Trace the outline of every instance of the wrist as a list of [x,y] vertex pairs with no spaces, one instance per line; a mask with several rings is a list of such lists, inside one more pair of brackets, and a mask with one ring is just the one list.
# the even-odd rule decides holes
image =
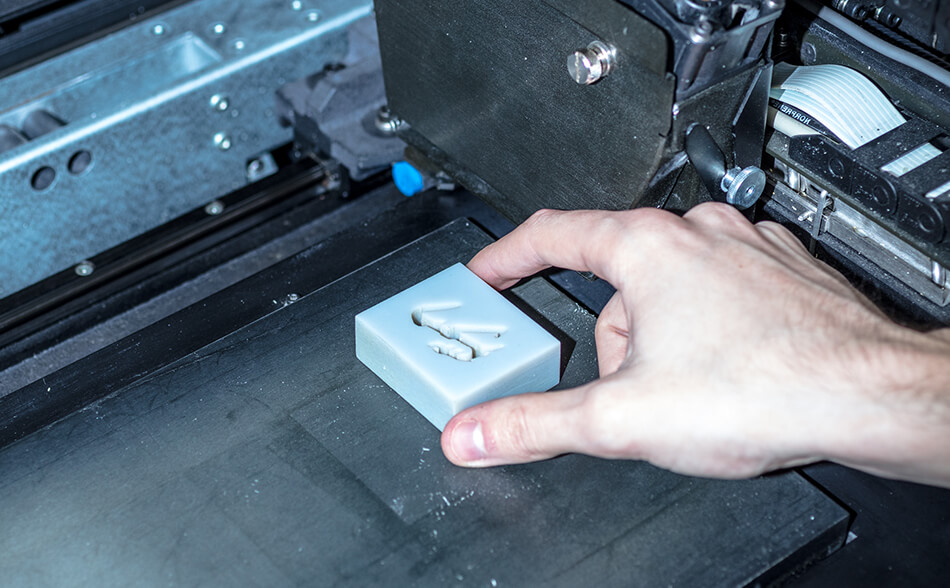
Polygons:
[[938,331],[925,334],[894,326],[889,333],[865,346],[866,361],[854,373],[853,401],[847,417],[833,435],[827,453],[830,459],[883,476],[950,486],[950,331]]

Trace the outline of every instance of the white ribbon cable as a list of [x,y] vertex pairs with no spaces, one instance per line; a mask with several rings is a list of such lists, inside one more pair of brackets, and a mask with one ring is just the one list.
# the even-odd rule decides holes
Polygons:
[[859,147],[904,123],[904,119],[883,93],[869,80],[857,71],[843,66],[831,64],[797,67],[779,63],[775,68],[779,74],[773,81],[771,97],[791,105],[809,114],[822,123],[852,149]]
[[[774,66],[770,97],[808,114],[853,150],[904,124],[906,120],[879,88],[864,75],[848,67],[832,64],[801,66],[779,63]],[[880,170],[898,176],[917,168],[942,153],[938,148],[929,143],[925,143],[883,166]],[[771,108],[773,127],[790,136],[817,132]],[[929,192],[926,197],[933,198],[950,190],[950,182]]]

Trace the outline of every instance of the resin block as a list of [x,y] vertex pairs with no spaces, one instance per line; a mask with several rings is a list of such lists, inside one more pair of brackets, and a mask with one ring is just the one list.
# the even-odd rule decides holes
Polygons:
[[545,391],[559,383],[560,342],[462,264],[457,264],[356,315],[356,352],[359,359],[441,431],[453,415],[464,409],[489,400],[520,393]]

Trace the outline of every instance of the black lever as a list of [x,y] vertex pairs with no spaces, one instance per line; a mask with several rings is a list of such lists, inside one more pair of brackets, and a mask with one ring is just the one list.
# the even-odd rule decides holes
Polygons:
[[710,194],[716,200],[726,202],[740,209],[745,209],[754,205],[763,192],[766,185],[766,175],[759,167],[751,166],[745,168],[727,167],[726,157],[705,126],[694,123],[687,132],[686,149],[687,155]]

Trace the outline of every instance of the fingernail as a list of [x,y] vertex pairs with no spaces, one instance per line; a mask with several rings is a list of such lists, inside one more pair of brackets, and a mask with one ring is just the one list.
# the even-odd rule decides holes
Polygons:
[[472,462],[480,460],[488,456],[485,446],[485,442],[481,423],[473,420],[467,420],[456,426],[452,434],[452,438],[451,442],[452,450],[457,458],[466,462]]

